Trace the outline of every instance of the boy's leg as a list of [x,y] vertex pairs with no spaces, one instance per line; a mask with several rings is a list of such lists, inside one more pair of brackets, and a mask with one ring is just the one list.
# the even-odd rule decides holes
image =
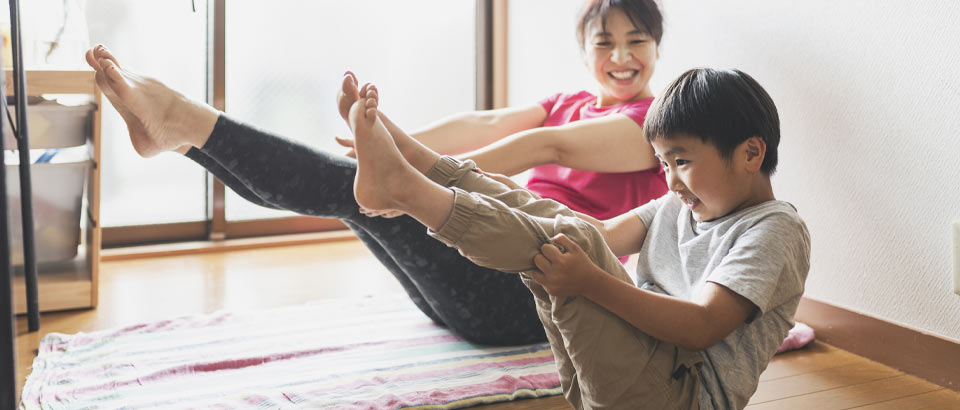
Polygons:
[[[351,108],[350,123],[355,135],[359,166],[355,187],[358,203],[370,209],[401,209],[434,231],[433,236],[458,249],[466,257],[481,265],[508,272],[522,272],[536,269],[532,261],[540,247],[556,234],[563,233],[579,244],[598,266],[622,280],[630,282],[624,268],[606,246],[596,228],[575,216],[553,201],[536,199],[526,191],[512,190],[471,170],[472,164],[463,165],[444,159],[426,173],[429,179],[402,157],[401,151],[377,115],[375,98],[364,98]],[[540,316],[556,355],[565,393],[573,405],[579,408],[674,408],[679,397],[669,394],[667,386],[677,354],[668,354],[669,350],[618,317],[584,298],[555,298],[546,294],[541,287],[528,278],[524,280],[536,297]],[[452,191],[437,182],[453,185]],[[467,192],[460,187],[471,189],[478,192]]]
[[[682,366],[692,366],[699,361],[699,353],[687,352],[648,336],[620,318],[584,297],[558,298],[551,296],[538,284],[523,272],[536,269],[532,262],[540,247],[556,234],[562,233],[581,246],[599,268],[630,284],[630,279],[619,260],[609,251],[595,227],[571,214],[569,210],[554,201],[539,200],[522,190],[512,190],[472,170],[472,164],[466,163],[449,172],[430,172],[441,181],[446,174],[457,191],[454,209],[447,225],[432,235],[459,249],[469,259],[495,269],[519,272],[536,299],[540,316],[556,354],[568,400],[577,408],[600,409],[608,408],[683,409],[696,408],[699,385],[694,372],[681,371]],[[439,162],[438,168],[454,168]],[[474,192],[469,193],[459,187],[468,187]]]

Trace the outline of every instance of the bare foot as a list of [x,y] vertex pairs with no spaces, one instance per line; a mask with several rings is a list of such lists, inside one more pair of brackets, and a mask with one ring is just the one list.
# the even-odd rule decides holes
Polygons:
[[359,98],[359,94],[358,81],[354,73],[347,71],[343,77],[341,87],[337,94],[337,100],[338,110],[341,116],[344,120],[348,120],[350,109]]
[[202,147],[216,123],[219,112],[211,107],[191,100],[154,79],[142,76],[120,67],[117,59],[102,44],[92,49],[88,50],[85,57],[89,65],[96,70],[96,81],[101,90],[121,115],[127,125],[133,147],[140,156],[147,157],[154,156],[162,152],[175,150],[184,152],[191,146]]
[[354,134],[358,163],[354,186],[355,198],[360,206],[369,210],[401,209],[404,201],[404,182],[412,178],[422,178],[419,172],[406,162],[391,136],[378,117],[377,112],[378,99],[374,88],[366,84],[359,92],[360,97],[351,107],[348,113],[348,122]]
[[[397,126],[382,112],[376,110],[377,115],[383,123],[393,141],[405,159],[418,170],[424,173],[432,167],[440,156],[417,140],[410,136]],[[378,106],[379,92],[375,85],[366,82],[358,91],[358,81],[352,72],[347,71],[344,75],[341,87],[337,95],[338,110],[343,118],[349,122],[350,109],[361,96],[365,98],[373,98],[377,100],[374,106]],[[341,146],[355,148],[355,142],[341,137],[335,137]],[[355,158],[355,152],[351,151],[347,155]]]

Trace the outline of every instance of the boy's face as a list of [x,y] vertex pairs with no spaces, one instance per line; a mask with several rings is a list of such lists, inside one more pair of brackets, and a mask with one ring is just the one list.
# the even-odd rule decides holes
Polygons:
[[656,155],[665,171],[668,187],[692,212],[695,219],[699,222],[711,221],[753,204],[750,197],[751,193],[752,177],[742,164],[738,154],[742,147],[738,147],[731,159],[724,159],[712,144],[705,143],[698,137],[676,136],[671,138],[660,138],[651,143]]

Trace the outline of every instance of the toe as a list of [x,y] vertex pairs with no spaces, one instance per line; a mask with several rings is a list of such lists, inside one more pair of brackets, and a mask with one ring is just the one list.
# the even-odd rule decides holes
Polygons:
[[357,84],[357,80],[353,74],[348,71],[344,76],[341,90],[344,95],[354,98],[356,98],[358,94]]
[[116,58],[106,47],[102,45],[98,45],[96,52],[98,58],[102,59],[106,59],[112,62],[116,65],[119,66],[118,60]]
[[95,80],[98,86],[102,91],[106,92],[109,90],[109,86],[106,81],[105,74],[101,71],[96,71],[95,76]]
[[359,93],[359,97],[362,98],[366,98],[366,95],[368,91],[372,86],[372,84],[370,83],[365,83],[360,89]]
[[100,62],[107,80],[112,84],[121,83],[125,80],[120,72],[119,68],[116,64],[109,60],[101,59]]
[[88,64],[89,65],[96,70],[98,70],[101,68],[97,59],[95,55],[95,49],[88,49],[85,54],[85,58]]

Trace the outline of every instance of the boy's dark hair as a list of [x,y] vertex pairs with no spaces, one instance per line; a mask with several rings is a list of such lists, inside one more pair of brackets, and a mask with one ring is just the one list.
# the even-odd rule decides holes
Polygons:
[[635,28],[644,32],[654,39],[656,43],[660,43],[663,33],[663,18],[655,0],[588,0],[581,11],[577,29],[577,37],[582,49],[585,45],[587,26],[596,19],[600,18],[603,29],[606,30],[606,20],[609,12],[613,9],[621,10],[628,18]]
[[730,159],[736,147],[749,138],[755,136],[764,140],[767,150],[760,170],[771,176],[775,172],[778,160],[777,148],[780,140],[779,118],[775,104],[767,92],[749,75],[739,70],[721,70],[705,68],[695,68],[684,73],[670,84],[662,94],[655,99],[646,116],[643,129],[648,141],[679,136],[695,136],[716,147],[722,157]]

